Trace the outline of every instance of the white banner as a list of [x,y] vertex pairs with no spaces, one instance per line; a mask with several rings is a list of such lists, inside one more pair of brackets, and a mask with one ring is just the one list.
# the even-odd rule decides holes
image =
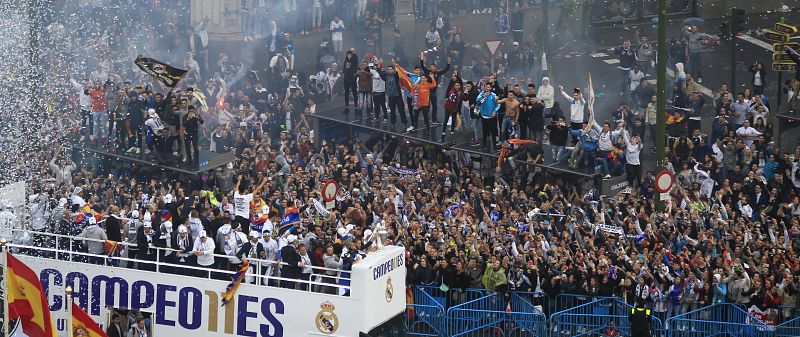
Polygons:
[[614,233],[612,234],[622,235],[623,231],[622,227],[615,226],[603,224],[598,224],[596,225],[598,229],[608,233]]

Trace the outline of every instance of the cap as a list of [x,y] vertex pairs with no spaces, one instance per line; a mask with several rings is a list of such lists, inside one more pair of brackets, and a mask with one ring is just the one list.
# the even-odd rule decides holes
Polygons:
[[201,230],[199,234],[199,237],[204,238],[202,237],[207,237],[207,232],[205,230]]
[[145,228],[152,228],[152,223],[148,221],[149,222],[144,222],[143,225]]
[[259,238],[259,234],[258,232],[253,230],[254,231],[250,231],[249,236],[252,238]]
[[188,230],[186,226],[182,225],[181,224],[178,228],[178,233],[188,233]]
[[135,219],[139,218],[140,213],[139,212],[138,210],[133,210],[130,215],[131,217]]
[[231,229],[230,227],[222,227],[218,230],[224,235],[226,235],[230,233]]
[[148,109],[148,115],[153,116],[157,115],[156,112],[156,110],[152,108]]
[[268,229],[264,229],[262,233],[262,235],[269,236],[271,236],[271,231]]
[[516,42],[516,41],[511,44],[514,46],[519,46],[519,42]]
[[292,243],[296,241],[297,240],[297,236],[293,234],[291,234],[287,236],[287,242]]

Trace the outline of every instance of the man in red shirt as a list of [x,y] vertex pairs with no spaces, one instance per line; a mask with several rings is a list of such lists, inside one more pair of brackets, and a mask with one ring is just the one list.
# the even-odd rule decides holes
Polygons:
[[101,85],[99,81],[95,81],[95,86],[87,91],[91,97],[91,104],[93,123],[94,127],[93,132],[90,138],[93,145],[99,142],[103,144],[107,144],[108,128],[107,102],[105,89]]

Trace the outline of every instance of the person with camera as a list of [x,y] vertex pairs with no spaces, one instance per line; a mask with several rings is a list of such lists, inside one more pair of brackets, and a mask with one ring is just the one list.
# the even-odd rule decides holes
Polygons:
[[184,162],[197,162],[199,159],[199,151],[198,146],[200,125],[204,125],[206,123],[203,119],[197,112],[195,106],[191,105],[187,108],[187,112],[182,121],[184,132],[184,137],[185,155],[183,159]]

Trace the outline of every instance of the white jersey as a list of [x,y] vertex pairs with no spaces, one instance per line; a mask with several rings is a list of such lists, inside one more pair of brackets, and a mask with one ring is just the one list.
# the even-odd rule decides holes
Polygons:
[[151,117],[145,121],[145,125],[151,129],[154,133],[156,133],[164,129],[165,127],[163,123],[159,117]]
[[5,238],[10,242],[13,235],[12,229],[15,228],[18,223],[18,219],[11,211],[6,210],[1,212],[0,213],[0,237]]
[[250,211],[249,206],[250,202],[253,198],[253,193],[241,195],[237,190],[234,194],[234,216],[240,216],[246,219],[249,219]]

